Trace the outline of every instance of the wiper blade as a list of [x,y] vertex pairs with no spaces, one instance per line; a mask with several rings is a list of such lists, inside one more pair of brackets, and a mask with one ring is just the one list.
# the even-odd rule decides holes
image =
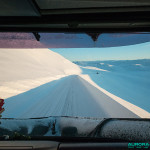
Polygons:
[[91,137],[98,137],[96,136],[100,135],[101,129],[104,124],[111,120],[111,118],[104,118],[96,127],[93,131],[92,130],[88,136]]

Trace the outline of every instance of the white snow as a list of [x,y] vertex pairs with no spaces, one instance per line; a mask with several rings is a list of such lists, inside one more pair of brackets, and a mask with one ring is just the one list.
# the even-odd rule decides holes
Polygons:
[[113,65],[108,64],[109,67],[113,67]]
[[[142,118],[148,118],[150,117],[150,113],[146,111],[143,109],[142,109],[139,107],[128,102],[124,100],[119,97],[118,97],[111,93],[100,87],[92,81],[90,77],[85,75],[82,75],[82,77],[87,79],[88,83],[89,82],[94,86],[107,95],[117,102],[121,104],[121,105],[125,107],[134,113]],[[123,112],[118,112],[121,113]]]
[[[91,80],[95,82],[98,86],[104,89],[110,93],[120,98],[137,106],[149,112],[150,108],[150,103],[149,99],[150,95],[149,88],[150,90],[150,60],[146,59],[142,59],[144,60],[134,60],[114,61],[105,61],[105,64],[113,64],[113,67],[111,68],[106,65],[102,66],[98,65],[101,61],[93,62],[84,62],[85,67],[86,66],[97,66],[102,69],[108,70],[108,72],[99,71],[99,74],[96,74],[97,71],[82,68],[83,72],[83,74],[87,74],[90,76]],[[141,64],[142,67],[140,67],[133,64]],[[78,61],[79,65],[81,65],[80,64]]]
[[140,64],[133,64],[136,66],[143,66]]
[[0,73],[1,71],[0,78],[0,97],[5,98],[7,98],[24,92],[43,84],[60,78],[69,75],[74,74],[78,74],[81,72],[80,68],[60,55],[48,49],[0,49]]
[[[81,74],[81,68],[58,54],[53,52],[48,49],[0,49],[0,72],[2,72],[0,75],[0,97],[5,98],[5,102],[4,106],[5,110],[2,114],[2,118],[34,118],[38,117],[59,116],[91,117],[102,118],[136,118],[141,117],[145,118],[150,117],[150,113],[112,94],[100,87],[95,83],[91,79],[88,75]],[[80,67],[84,69],[96,71],[98,70],[102,72],[109,72],[106,70],[95,67],[87,66],[86,67]]]
[[83,68],[93,70],[105,71],[108,72],[108,70],[101,69],[96,67],[86,66],[87,67],[81,66],[79,67]]

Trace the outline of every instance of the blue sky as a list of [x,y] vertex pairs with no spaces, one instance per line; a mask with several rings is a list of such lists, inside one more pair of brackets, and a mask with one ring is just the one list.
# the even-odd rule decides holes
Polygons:
[[71,61],[86,61],[103,60],[126,60],[143,59],[150,59],[150,42],[147,42],[145,43],[133,45],[116,47],[98,48],[58,48],[52,49],[51,47],[51,50],[60,54]]

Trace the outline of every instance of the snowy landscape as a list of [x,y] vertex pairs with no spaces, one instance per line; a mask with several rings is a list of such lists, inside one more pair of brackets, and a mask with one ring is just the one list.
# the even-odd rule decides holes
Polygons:
[[58,54],[46,48],[44,49],[0,49],[0,97],[6,100],[3,106],[5,110],[2,114],[2,118],[34,118],[54,116],[90,117],[97,118],[150,118],[150,104],[149,100],[150,94],[149,90],[150,86],[150,60],[146,59],[141,60],[99,61],[80,61],[72,62]]
[[93,81],[101,87],[113,94],[123,99],[144,109],[149,112],[150,110],[150,90],[149,92],[150,86],[150,59],[141,59],[137,60],[122,60],[114,61],[116,60],[104,61],[87,61],[74,62],[77,64],[81,66],[83,74],[88,74]]

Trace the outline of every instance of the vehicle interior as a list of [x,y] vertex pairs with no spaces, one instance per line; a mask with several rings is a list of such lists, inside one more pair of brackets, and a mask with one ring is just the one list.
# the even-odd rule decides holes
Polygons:
[[[149,78],[150,72],[150,49],[149,45],[150,39],[150,0],[0,0],[0,106],[0,150],[24,149],[45,150],[71,150],[126,149],[146,149],[150,148],[150,110],[149,95],[150,82]],[[50,100],[55,101],[50,103]],[[94,105],[92,99],[95,101]]]

